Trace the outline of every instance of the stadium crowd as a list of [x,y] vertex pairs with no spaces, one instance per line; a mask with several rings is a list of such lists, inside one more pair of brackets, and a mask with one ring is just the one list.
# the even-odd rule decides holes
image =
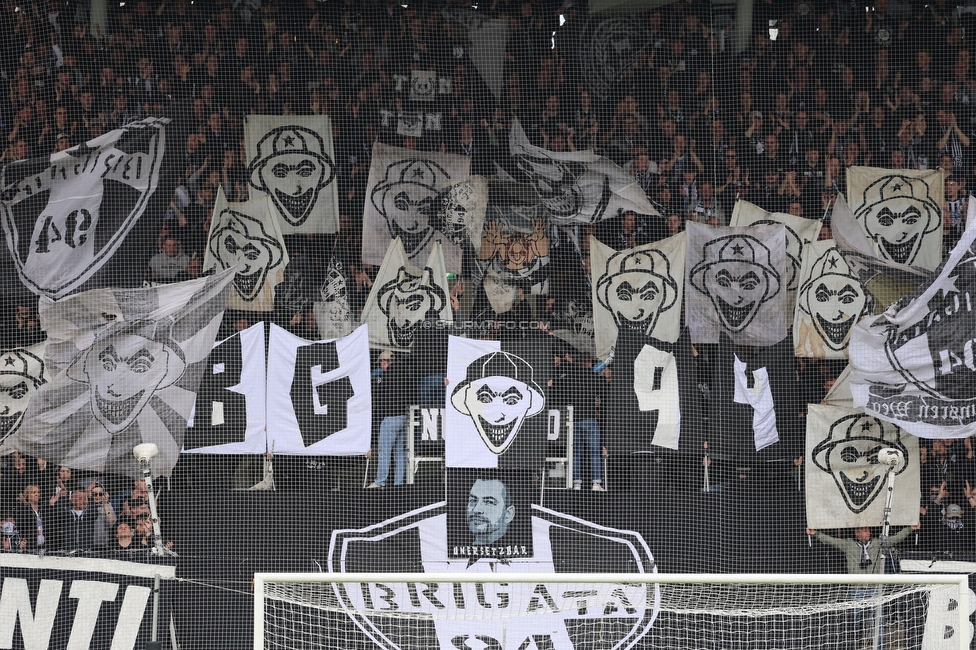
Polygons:
[[[967,195],[976,180],[976,81],[970,41],[974,22],[945,0],[920,3],[817,1],[800,4],[756,0],[749,46],[739,49],[735,21],[701,0],[683,0],[636,15],[646,38],[601,97],[591,88],[580,60],[590,55],[587,8],[577,0],[492,0],[473,4],[468,0],[400,4],[399,0],[166,1],[111,3],[105,27],[94,27],[86,0],[5,0],[0,6],[0,134],[6,140],[0,163],[40,157],[75,146],[146,116],[174,116],[184,130],[178,183],[151,258],[132,262],[148,283],[199,277],[218,187],[233,202],[249,197],[242,122],[249,114],[329,115],[333,129],[341,227],[336,235],[286,236],[291,265],[315,275],[332,254],[341,260],[353,314],[362,309],[378,269],[360,260],[363,205],[373,143],[471,156],[473,173],[490,176],[500,171],[519,176],[509,157],[509,131],[517,118],[533,144],[555,151],[595,150],[627,170],[647,195],[659,214],[626,214],[574,230],[582,250],[552,260],[552,294],[541,298],[523,293],[511,314],[495,315],[468,269],[453,281],[452,299],[475,320],[543,320],[588,266],[586,234],[620,250],[678,233],[688,221],[726,226],[737,199],[806,218],[826,218],[821,238],[830,238],[829,212],[851,166],[946,170],[945,250],[949,250],[964,226]],[[149,544],[143,482],[128,486],[116,476],[111,494],[95,474],[79,478],[36,459],[13,455],[3,470],[3,526],[15,521],[20,537],[4,537],[4,548],[125,548]],[[973,530],[973,449],[969,440],[925,443],[923,489],[932,529],[964,515],[968,534]],[[502,96],[492,94],[467,53],[466,28],[447,9],[508,21]],[[223,336],[269,319],[305,338],[319,338],[312,307],[316,295],[278,296],[274,313],[226,312]],[[406,93],[397,80],[413,70],[432,70],[447,81],[425,112],[435,115],[419,137],[397,133]],[[35,296],[10,291],[17,279],[4,279],[9,299],[0,326],[0,348],[11,349],[42,341]],[[796,366],[798,403],[818,403],[845,364],[805,359]],[[707,392],[707,355],[701,355],[699,372]]]

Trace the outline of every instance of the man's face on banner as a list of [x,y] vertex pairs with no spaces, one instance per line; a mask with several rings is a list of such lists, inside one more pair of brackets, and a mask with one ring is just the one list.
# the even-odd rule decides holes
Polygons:
[[826,273],[813,283],[804,298],[807,309],[811,315],[816,330],[831,349],[838,351],[846,348],[851,330],[865,310],[866,296],[860,284],[848,276],[831,273]]
[[524,383],[506,376],[490,376],[471,383],[466,389],[464,404],[479,433],[493,448],[501,448],[517,434],[532,405],[532,395],[528,386]]
[[18,429],[21,424],[23,417],[30,400],[36,391],[38,385],[32,380],[20,374],[8,374],[0,373],[0,441]]
[[318,158],[297,152],[279,154],[269,159],[259,172],[261,181],[284,218],[292,225],[300,225],[307,219],[317,200],[320,189],[326,185],[332,173]]
[[141,412],[169,372],[169,364],[175,361],[170,350],[161,343],[135,335],[126,335],[108,338],[92,347],[85,360],[84,371],[90,385],[92,411],[97,420],[111,433],[119,433],[131,424]]
[[724,261],[715,263],[705,274],[703,283],[714,306],[725,327],[734,332],[739,332],[745,329],[754,318],[766,297],[769,287],[765,270],[760,266],[751,262]]
[[474,482],[469,493],[466,515],[466,520],[470,531],[474,536],[473,545],[483,545],[493,543],[505,535],[515,516],[515,506],[511,505],[507,488],[502,481],[495,479],[491,480],[479,479]]

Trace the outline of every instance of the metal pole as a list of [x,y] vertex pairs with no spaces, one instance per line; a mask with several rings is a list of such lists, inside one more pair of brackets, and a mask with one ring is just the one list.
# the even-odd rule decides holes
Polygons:
[[140,459],[140,466],[146,482],[149,501],[151,520],[154,540],[153,553],[158,556],[164,556],[166,552],[163,546],[158,516],[157,507],[154,489],[152,481],[152,475],[151,466],[149,460],[144,460]]

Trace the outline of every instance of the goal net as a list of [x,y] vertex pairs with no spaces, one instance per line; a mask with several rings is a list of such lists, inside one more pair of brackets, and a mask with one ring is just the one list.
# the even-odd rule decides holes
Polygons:
[[255,649],[336,648],[562,650],[640,648],[697,649],[812,648],[969,649],[972,603],[966,575],[810,575],[554,574],[255,574]]

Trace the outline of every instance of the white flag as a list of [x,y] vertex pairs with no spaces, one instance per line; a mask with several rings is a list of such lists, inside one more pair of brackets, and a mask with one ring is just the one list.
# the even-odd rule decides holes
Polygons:
[[280,226],[282,234],[309,233],[336,233],[339,227],[338,194],[331,123],[329,116],[251,115],[245,118],[245,145],[248,163],[248,172],[252,198],[266,195],[270,197],[282,219]]
[[285,268],[289,261],[283,238],[276,219],[272,215],[274,211],[273,203],[268,196],[240,203],[231,203],[227,201],[222,188],[218,188],[203,266],[204,272],[236,268],[233,285],[234,289],[228,302],[228,309],[263,312],[272,311],[274,307],[274,287],[283,280]]

